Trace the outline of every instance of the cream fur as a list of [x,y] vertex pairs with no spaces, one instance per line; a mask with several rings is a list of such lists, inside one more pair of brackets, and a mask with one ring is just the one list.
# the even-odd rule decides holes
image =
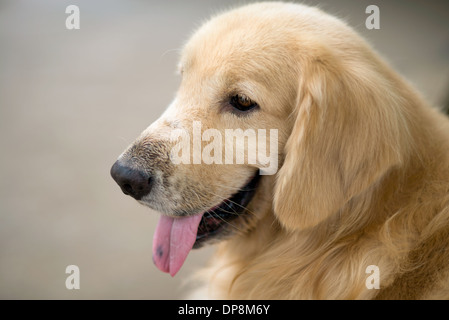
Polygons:
[[[143,134],[138,143],[168,140],[162,133],[178,127],[189,129],[193,120],[200,120],[206,128],[279,128],[280,169],[276,176],[264,176],[254,198],[248,207],[251,219],[237,222],[238,231],[229,239],[220,243],[208,269],[199,274],[206,283],[205,290],[210,298],[256,299],[402,299],[449,298],[449,191],[449,119],[428,105],[410,85],[383,62],[368,44],[343,22],[316,9],[301,5],[280,3],[262,3],[249,5],[218,15],[202,26],[186,44],[180,62],[183,79],[175,100],[166,114]],[[205,165],[170,168],[170,174],[176,182],[175,188],[185,201],[178,206],[186,208],[206,208],[216,204],[218,198],[227,198],[247,180],[255,167]],[[262,107],[247,117],[240,117],[221,111],[222,101],[233,92],[243,92]],[[368,290],[365,285],[369,264],[380,268],[380,290]],[[156,199],[147,199],[162,208],[175,201],[169,191]]]
[[[315,9],[297,5],[264,3],[247,6],[213,19],[197,33],[186,48],[211,41],[219,48],[215,50],[227,58],[231,54],[226,46],[221,49],[222,32],[228,42],[234,41],[232,25],[239,25],[234,37],[241,37],[240,31],[247,34],[249,43],[241,59],[232,60],[232,67],[241,74],[252,73],[252,66],[244,64],[245,54],[258,56],[262,49],[257,39],[278,42],[288,53],[271,53],[261,62],[267,74],[260,79],[273,78],[282,84],[281,98],[272,96],[274,90],[261,91],[260,99],[270,108],[285,106],[282,102],[271,104],[269,99],[295,97],[294,103],[287,103],[289,117],[283,119],[292,125],[283,154],[284,162],[275,179],[267,178],[251,208],[259,217],[249,231],[220,244],[207,272],[209,296],[214,298],[261,299],[315,299],[432,298],[449,299],[448,267],[446,263],[433,264],[442,259],[448,261],[449,227],[449,120],[432,108],[357,35],[342,22]],[[367,265],[379,265],[381,278],[381,290],[368,290],[365,285]],[[447,235],[428,245],[425,241],[437,233]],[[397,282],[408,275],[411,281],[405,280],[405,287]],[[249,21],[248,25],[237,22],[242,16]],[[417,249],[419,259],[410,256]],[[271,70],[279,68],[281,72],[270,74]],[[274,198],[273,203],[261,199]],[[241,49],[237,44],[234,48],[237,52]]]

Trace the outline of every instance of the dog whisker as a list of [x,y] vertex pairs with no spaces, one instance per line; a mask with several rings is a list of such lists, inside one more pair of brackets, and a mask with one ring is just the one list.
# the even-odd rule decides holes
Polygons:
[[[218,195],[210,191],[206,191],[210,194],[214,196],[219,197],[221,202],[225,202],[225,204],[229,207],[230,207],[229,204],[227,202],[232,203],[233,204],[247,211],[247,213],[255,215],[256,214],[247,208],[248,207],[243,206],[236,202],[224,197]],[[238,213],[233,210],[233,212],[229,212],[225,210],[221,209],[222,210],[229,213],[238,215]],[[227,200],[228,201],[226,202],[225,200]]]

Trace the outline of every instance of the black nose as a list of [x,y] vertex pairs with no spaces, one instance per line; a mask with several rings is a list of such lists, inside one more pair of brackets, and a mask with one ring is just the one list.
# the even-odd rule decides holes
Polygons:
[[118,160],[113,165],[110,172],[112,177],[117,183],[125,194],[131,196],[137,200],[139,200],[151,191],[151,187],[152,183],[151,178],[148,174],[137,169],[132,168],[122,163]]

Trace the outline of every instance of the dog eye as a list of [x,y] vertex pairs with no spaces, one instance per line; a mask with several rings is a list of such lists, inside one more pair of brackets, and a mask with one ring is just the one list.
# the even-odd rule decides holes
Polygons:
[[252,101],[250,98],[245,95],[241,94],[237,94],[231,98],[230,104],[236,109],[240,111],[248,111],[258,106],[256,102]]

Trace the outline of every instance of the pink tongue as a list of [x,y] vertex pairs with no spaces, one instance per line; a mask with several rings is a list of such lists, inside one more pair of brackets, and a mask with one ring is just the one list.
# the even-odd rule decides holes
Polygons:
[[158,223],[153,239],[153,260],[157,268],[164,272],[169,273],[172,277],[179,271],[193,246],[195,242],[198,228],[200,222],[203,214],[198,214],[193,216],[178,218],[167,217],[162,215]]

